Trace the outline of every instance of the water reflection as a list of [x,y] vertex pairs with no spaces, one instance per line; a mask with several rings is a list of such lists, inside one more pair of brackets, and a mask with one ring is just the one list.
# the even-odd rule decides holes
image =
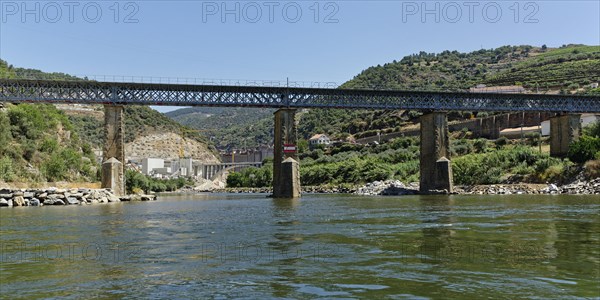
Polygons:
[[431,197],[423,197],[420,201],[420,217],[423,225],[421,230],[422,234],[419,250],[421,262],[437,264],[443,263],[448,257],[452,248],[452,237],[455,233],[452,228],[457,219],[452,214],[454,201],[451,197],[443,196],[433,196]]
[[301,253],[297,253],[301,247],[303,239],[297,232],[301,224],[296,215],[296,211],[300,205],[300,199],[290,199],[276,198],[272,200],[272,218],[275,226],[273,236],[276,239],[268,243],[269,249],[272,249],[278,257],[275,279],[269,283],[273,296],[281,298],[287,298],[294,292],[294,288],[289,284],[289,280],[298,276],[295,264],[299,262]]

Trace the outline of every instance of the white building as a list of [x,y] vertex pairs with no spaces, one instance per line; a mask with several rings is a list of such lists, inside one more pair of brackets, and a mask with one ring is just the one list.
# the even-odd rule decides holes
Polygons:
[[[581,116],[581,120],[580,120],[582,128],[587,126],[598,121],[600,121],[600,115],[594,114],[582,114]],[[542,136],[549,136],[550,134],[550,120],[546,120],[541,123],[541,130]]]
[[146,158],[142,159],[142,173],[146,175],[150,175],[154,169],[164,168],[164,161],[163,159],[153,158]]
[[326,134],[316,134],[310,138],[309,141],[310,145],[314,147],[314,146],[319,145],[329,145],[331,142],[329,138]]

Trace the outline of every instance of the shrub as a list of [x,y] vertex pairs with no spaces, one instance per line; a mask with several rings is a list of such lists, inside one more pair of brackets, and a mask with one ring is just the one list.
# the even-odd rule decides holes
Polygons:
[[482,138],[481,138],[474,141],[473,146],[476,152],[481,153],[482,153],[486,152],[487,148],[487,140]]
[[533,146],[538,146],[539,144],[540,139],[541,135],[539,132],[531,132],[524,135],[527,140],[528,145]]
[[226,183],[227,187],[234,187],[232,188],[238,187],[242,187],[243,185],[243,176],[241,173],[235,172],[230,172],[226,180]]
[[585,163],[586,161],[594,159],[597,152],[600,151],[600,138],[588,136],[582,136],[579,140],[571,144],[569,148],[568,156],[571,161],[578,163]]
[[149,191],[157,192],[174,191],[185,186],[189,184],[194,184],[190,180],[185,178],[169,179],[155,179],[135,171],[131,170],[126,170],[125,174],[126,182],[126,189],[128,193],[140,193],[140,191],[151,192]]
[[600,138],[600,121],[597,121],[583,128],[583,134],[588,136]]
[[496,148],[499,149],[508,144],[508,139],[505,137],[499,137],[495,142]]
[[42,143],[39,148],[40,151],[43,152],[48,153],[52,153],[58,149],[59,147],[58,141],[56,139],[50,138],[46,138]]
[[591,160],[587,162],[586,163],[584,167],[585,167],[585,174],[586,178],[591,179],[592,179],[600,177],[600,160],[596,159],[598,160]]
[[15,174],[13,168],[13,161],[8,157],[2,157],[0,160],[0,180],[4,181],[5,182],[9,182],[13,180],[15,176]]

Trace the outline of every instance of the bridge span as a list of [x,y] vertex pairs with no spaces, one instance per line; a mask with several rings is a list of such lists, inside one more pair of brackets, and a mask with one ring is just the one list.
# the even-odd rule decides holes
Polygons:
[[106,142],[103,153],[102,186],[113,189],[116,194],[124,193],[123,164],[125,160],[124,146],[123,105],[207,106],[267,107],[279,109],[274,114],[275,124],[273,186],[273,197],[291,198],[300,196],[300,178],[297,154],[294,150],[297,143],[297,121],[295,117],[296,110],[300,108],[385,109],[418,110],[425,112],[421,117],[420,188],[423,193],[442,191],[451,192],[453,188],[446,111],[544,112],[557,114],[551,120],[551,153],[554,157],[567,155],[569,143],[578,138],[580,130],[579,113],[600,113],[600,96],[527,94],[504,94],[482,93],[336,89],[245,86],[128,83],[85,81],[59,81],[0,79],[0,102],[23,103],[66,103],[103,104],[105,108],[105,126]]

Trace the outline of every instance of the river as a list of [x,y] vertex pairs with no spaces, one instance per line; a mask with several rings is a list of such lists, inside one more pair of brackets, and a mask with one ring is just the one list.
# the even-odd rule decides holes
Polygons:
[[600,196],[432,196],[370,197],[339,195],[306,195],[300,200],[272,200],[263,195],[223,194],[165,195],[155,202],[121,203],[98,205],[58,207],[0,208],[0,299],[64,298],[71,299],[101,298],[105,299],[274,298],[473,299],[494,298],[600,298]]

